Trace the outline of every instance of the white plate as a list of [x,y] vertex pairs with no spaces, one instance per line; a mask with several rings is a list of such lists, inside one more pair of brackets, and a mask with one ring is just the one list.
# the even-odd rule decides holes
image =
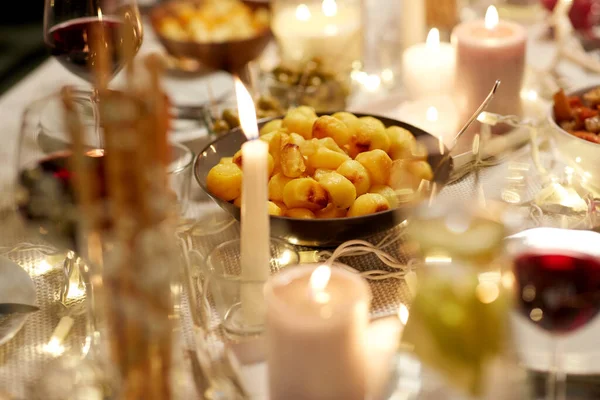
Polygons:
[[[28,273],[18,265],[5,257],[0,256],[0,303],[18,303],[31,305],[35,305],[36,299],[36,295],[35,286]],[[2,316],[0,319],[0,345],[1,345],[12,339],[23,326],[29,315],[27,314],[16,313],[6,317]]]

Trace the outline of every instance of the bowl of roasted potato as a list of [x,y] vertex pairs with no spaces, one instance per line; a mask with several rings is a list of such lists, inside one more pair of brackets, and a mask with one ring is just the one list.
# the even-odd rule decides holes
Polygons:
[[253,2],[248,3],[241,0],[196,0],[192,1],[170,0],[154,6],[150,13],[150,21],[153,29],[161,43],[170,55],[180,58],[196,60],[210,68],[238,72],[249,63],[260,56],[273,37],[270,27],[270,11],[268,6]]
[[[282,117],[259,120],[260,139],[269,143],[269,176],[268,189],[271,235],[295,244],[314,247],[333,247],[352,239],[365,238],[392,228],[405,220],[410,211],[422,198],[419,194],[431,187],[434,180],[439,187],[447,183],[452,167],[451,161],[441,155],[439,140],[422,130],[406,123],[382,117],[344,112],[317,114],[311,107],[301,106],[290,110]],[[247,140],[241,129],[237,128],[218,138],[198,154],[193,172],[199,185],[217,204],[236,218],[240,219],[242,172],[241,145]]]
[[552,109],[548,118],[555,147],[563,161],[575,169],[580,175],[584,176],[587,183],[600,188],[600,139],[600,86],[591,86],[569,92],[559,91],[554,96]]

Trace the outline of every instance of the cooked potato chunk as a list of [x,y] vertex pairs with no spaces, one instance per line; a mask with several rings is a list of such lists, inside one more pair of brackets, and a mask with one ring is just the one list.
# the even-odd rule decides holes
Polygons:
[[242,171],[236,164],[230,163],[232,164],[216,164],[208,173],[206,180],[208,190],[217,197],[225,201],[231,201],[241,196],[242,175]]
[[342,164],[338,167],[337,172],[349,180],[355,186],[357,197],[367,192],[371,186],[371,179],[369,174],[366,168],[362,164],[355,160],[347,160]]
[[378,184],[387,184],[390,176],[390,172],[392,164],[392,161],[386,152],[379,149],[377,149],[362,153],[356,156],[356,161],[360,162],[367,170],[371,179],[371,184],[375,185]]
[[375,185],[370,188],[369,192],[379,194],[383,196],[388,202],[391,208],[397,208],[399,203],[398,198],[394,190],[390,186],[384,185]]
[[283,128],[287,128],[288,132],[292,133],[296,133],[307,139],[312,139],[312,130],[313,124],[317,118],[315,112],[310,107],[302,106],[297,108],[290,110],[283,119],[282,126]]
[[283,200],[283,193],[285,185],[293,179],[289,178],[282,173],[277,173],[269,180],[268,187],[268,196],[271,201],[275,201],[282,202]]
[[411,157],[413,150],[416,145],[416,140],[410,131],[397,126],[393,126],[386,129],[387,134],[390,139],[390,146],[388,153],[393,160]]
[[317,142],[322,146],[339,153],[346,155],[346,152],[331,138],[327,137],[327,138],[318,139]]
[[296,133],[292,133],[288,136],[290,136],[290,140],[289,138],[290,143],[300,146],[301,145],[306,141],[302,136]]
[[328,206],[321,210],[316,211],[315,213],[316,217],[320,219],[337,218],[342,218],[346,216],[348,210],[336,207],[333,203],[329,203]]
[[343,122],[349,130],[350,135],[354,134],[353,129],[355,122],[359,119],[354,114],[347,112],[337,112],[331,115],[333,117]]
[[233,158],[231,157],[222,157],[220,160],[220,164],[229,164],[233,163]]
[[242,201],[242,197],[240,194],[240,196],[236,198],[233,202],[234,205],[241,208]]
[[363,117],[356,120],[353,127],[353,135],[349,144],[349,156],[356,157],[359,153],[376,149],[380,149],[387,153],[390,146],[390,139],[386,132],[385,127],[381,121],[372,117]]
[[269,154],[273,157],[274,161],[274,173],[280,172],[281,168],[281,150],[289,141],[290,136],[287,134],[280,131],[276,131],[273,136],[269,143]]
[[315,218],[315,214],[311,210],[304,208],[292,208],[294,209],[289,209],[285,211],[285,216],[292,218],[303,219],[313,219]]
[[328,194],[330,200],[336,207],[344,209],[350,207],[356,199],[356,190],[353,184],[347,178],[336,172],[329,172],[331,173],[322,174],[317,181],[324,187]]
[[312,139],[310,140],[304,140],[299,146],[301,152],[304,157],[309,157],[313,155],[317,150],[320,146],[320,144],[317,139]]
[[270,132],[260,136],[260,139],[268,143],[270,143],[274,136],[277,131],[272,131]]
[[268,211],[270,215],[281,216],[285,215],[284,214],[284,211],[276,204],[270,201],[268,203]]
[[320,178],[324,175],[334,171],[326,169],[318,168],[320,169],[316,169],[312,175],[315,180],[319,181]]
[[326,138],[331,138],[338,146],[344,146],[348,144],[352,135],[349,129],[343,121],[332,116],[320,116],[314,123],[312,133],[314,137],[319,139]]
[[268,122],[260,129],[259,133],[261,136],[265,134],[279,130],[282,126],[282,120],[280,119],[275,119]]
[[240,168],[242,168],[242,153],[241,149],[237,151],[232,158],[232,162],[238,166]]
[[280,160],[281,165],[281,169],[284,175],[291,178],[295,178],[301,176],[306,169],[304,159],[302,155],[298,146],[292,143],[288,143],[281,149]]
[[424,161],[413,161],[403,160],[395,160],[392,166],[389,182],[389,186],[396,190],[405,189],[411,189],[416,190],[423,180],[431,181],[433,178],[433,172],[429,164]]
[[425,180],[430,181],[433,179],[433,172],[431,166],[425,161],[417,161],[409,164],[408,169],[409,173],[413,175],[416,180],[420,183],[421,180]]
[[297,178],[287,183],[284,188],[283,195],[283,200],[287,208],[306,208],[312,210],[317,210],[326,207],[328,203],[328,195],[326,191],[318,182],[311,178]]
[[[243,161],[242,152],[240,149],[239,151],[235,153],[233,157],[231,159],[234,164],[236,164],[241,170],[243,167]],[[275,164],[273,156],[271,154],[267,154],[268,160],[268,177],[272,176],[274,170]]]
[[350,157],[344,153],[341,153],[334,151],[322,146],[317,148],[315,153],[307,157],[307,165],[316,170],[320,168],[334,170],[338,168],[342,163],[350,159]]
[[349,217],[353,217],[371,214],[383,211],[389,210],[390,206],[386,198],[379,194],[373,193],[367,193],[359,196],[350,208],[347,215]]

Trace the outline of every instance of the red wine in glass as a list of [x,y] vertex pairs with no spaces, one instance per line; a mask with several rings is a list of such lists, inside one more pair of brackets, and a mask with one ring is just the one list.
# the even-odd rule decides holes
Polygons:
[[[97,55],[93,50],[94,45],[92,39],[95,32],[102,32],[103,39],[107,46],[111,63],[111,76],[115,75],[124,67],[123,50],[125,22],[113,17],[84,17],[66,21],[54,26],[50,29],[45,37],[46,43],[51,53],[63,66],[76,75],[89,82],[93,82],[93,66]],[[140,48],[142,39],[139,31],[126,33],[131,36],[136,51]]]
[[600,310],[600,259],[591,256],[573,253],[560,253],[526,253],[516,258],[514,268],[517,289],[516,296],[519,311],[528,319],[543,329],[552,333],[567,333],[575,330],[585,325],[597,315]]
[[[26,167],[20,171],[18,178],[19,184],[23,193],[19,196],[18,207],[19,211],[29,225],[39,227],[39,232],[51,242],[56,242],[68,249],[78,249],[77,242],[77,218],[73,183],[74,173],[71,168],[71,155],[70,151],[66,151],[52,155]],[[98,182],[104,182],[104,159],[102,150],[93,150],[87,153],[86,159]],[[101,185],[99,192],[100,197],[105,196],[105,188]]]

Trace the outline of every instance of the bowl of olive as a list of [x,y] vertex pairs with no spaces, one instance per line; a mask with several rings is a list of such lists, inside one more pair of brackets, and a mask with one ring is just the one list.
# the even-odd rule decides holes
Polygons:
[[[440,187],[447,183],[452,167],[452,161],[442,155],[437,138],[418,128],[397,120],[371,115],[336,112],[331,114],[317,113],[311,107],[299,106],[278,117],[259,119],[260,139],[269,143],[269,207],[271,235],[294,244],[315,247],[334,247],[348,240],[368,237],[392,228],[405,220],[414,206],[421,202],[423,192],[434,182]],[[223,209],[239,220],[240,216],[242,173],[241,145],[247,140],[239,126],[220,136],[198,154],[194,167],[194,175],[199,186]]]

